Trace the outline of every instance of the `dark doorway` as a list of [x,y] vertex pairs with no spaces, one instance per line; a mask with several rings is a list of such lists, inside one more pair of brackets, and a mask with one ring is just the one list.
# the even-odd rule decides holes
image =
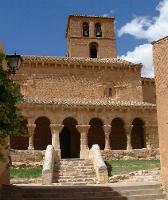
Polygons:
[[123,120],[119,118],[114,118],[116,119],[113,119],[111,124],[112,128],[111,126],[110,142],[110,146],[112,150],[125,150],[127,146],[127,140],[126,133],[124,128],[124,124]]
[[134,149],[138,149],[145,148],[145,141],[144,134],[144,130],[143,125],[144,127],[144,123],[141,119],[137,118],[135,119],[134,119],[132,123],[133,127],[131,133],[131,140],[132,148]]
[[60,139],[61,157],[64,158],[79,158],[80,156],[80,134],[76,128],[77,122],[74,118],[68,117],[70,118],[66,118],[63,122],[64,127],[61,132],[60,135]]
[[103,127],[103,123],[101,119],[97,118],[93,118],[91,119],[89,124],[91,125],[88,132],[88,147],[91,148],[93,144],[98,144],[101,150],[103,150],[105,146],[105,136]]
[[35,121],[36,125],[34,137],[34,146],[35,150],[46,150],[46,147],[50,144],[52,143],[52,137],[50,127],[50,120],[46,117],[40,117]]

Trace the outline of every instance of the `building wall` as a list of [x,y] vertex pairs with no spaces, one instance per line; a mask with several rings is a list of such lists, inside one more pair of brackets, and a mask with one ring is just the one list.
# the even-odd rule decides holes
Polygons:
[[157,103],[158,123],[159,138],[160,146],[161,160],[161,164],[162,180],[168,192],[168,87],[168,37],[154,43],[153,46],[153,50],[154,60],[156,72],[156,87]]
[[151,78],[142,78],[142,85],[143,101],[146,102],[152,103],[156,104],[156,89],[155,80]]
[[[69,18],[67,30],[67,46],[68,56],[71,57],[89,57],[89,44],[92,42],[96,42],[98,45],[98,58],[109,58],[116,57],[117,55],[116,50],[116,46],[114,28],[114,18],[86,17],[82,17],[70,16]],[[95,37],[95,25],[98,21],[102,26],[102,37]],[[89,37],[83,37],[82,26],[83,22],[88,22],[89,26]]]
[[89,65],[81,66],[80,69],[78,65],[68,66],[58,66],[57,63],[54,63],[55,68],[50,65],[49,64],[46,68],[45,64],[37,67],[32,67],[32,63],[22,65],[15,76],[15,80],[18,81],[21,86],[22,93],[25,97],[40,98],[51,98],[55,97],[60,98],[87,98],[92,99],[105,98],[109,96],[109,88],[113,89],[112,90],[112,99],[118,100],[122,100],[129,101],[127,100],[141,101],[143,100],[142,93],[142,86],[140,74],[140,71],[131,70],[127,67],[111,69],[106,69],[98,65],[96,69]]

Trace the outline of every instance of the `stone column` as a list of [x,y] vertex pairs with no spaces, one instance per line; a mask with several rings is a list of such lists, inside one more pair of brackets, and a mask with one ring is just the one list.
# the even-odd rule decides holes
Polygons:
[[110,138],[111,129],[111,125],[104,125],[103,129],[104,127],[105,139],[105,150],[111,150],[110,145],[110,140],[109,136]]
[[61,156],[60,143],[59,135],[61,131],[64,126],[60,124],[50,124],[51,131],[52,135],[52,144],[56,152],[57,151],[58,152],[58,156]]
[[131,133],[133,126],[134,125],[128,125],[124,127],[126,128],[125,129],[127,138],[127,151],[132,150],[131,137]]
[[76,125],[77,130],[80,132],[81,139],[80,140],[80,158],[88,158],[88,151],[89,153],[88,149],[89,151],[88,146],[88,131],[90,127],[90,125]]
[[29,144],[28,149],[30,150],[34,150],[34,132],[36,125],[37,124],[27,124],[29,135]]

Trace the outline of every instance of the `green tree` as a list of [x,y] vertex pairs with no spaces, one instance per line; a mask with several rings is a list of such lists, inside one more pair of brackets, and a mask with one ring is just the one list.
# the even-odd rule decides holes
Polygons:
[[[5,59],[5,55],[2,53],[0,53],[0,145],[3,145],[6,137],[12,135],[26,135],[26,131],[24,127],[22,125],[24,119],[19,110],[17,107],[17,103],[19,103],[22,99],[22,94],[21,96],[19,85],[14,82],[9,78],[11,73],[11,68],[8,64],[7,70],[3,70],[3,62]],[[0,151],[0,158],[2,158],[2,155]]]

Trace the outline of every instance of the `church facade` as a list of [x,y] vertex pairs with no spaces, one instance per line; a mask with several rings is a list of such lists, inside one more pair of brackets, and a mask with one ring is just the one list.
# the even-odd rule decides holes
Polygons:
[[158,138],[156,108],[155,85],[154,79],[146,78],[141,77],[142,64],[136,64],[117,58],[116,41],[113,17],[85,16],[70,15],[68,19],[66,34],[67,42],[67,54],[65,57],[45,56],[22,56],[22,65],[16,72],[14,79],[20,86],[24,98],[23,102],[18,105],[26,119],[24,124],[28,129],[30,136],[29,138],[16,137],[11,139],[11,147],[15,149],[26,150],[45,150],[48,144],[53,144],[54,148],[59,152],[60,158],[86,158],[88,150],[94,144],[99,144],[100,148],[105,151],[118,150],[146,149],[158,148]]

